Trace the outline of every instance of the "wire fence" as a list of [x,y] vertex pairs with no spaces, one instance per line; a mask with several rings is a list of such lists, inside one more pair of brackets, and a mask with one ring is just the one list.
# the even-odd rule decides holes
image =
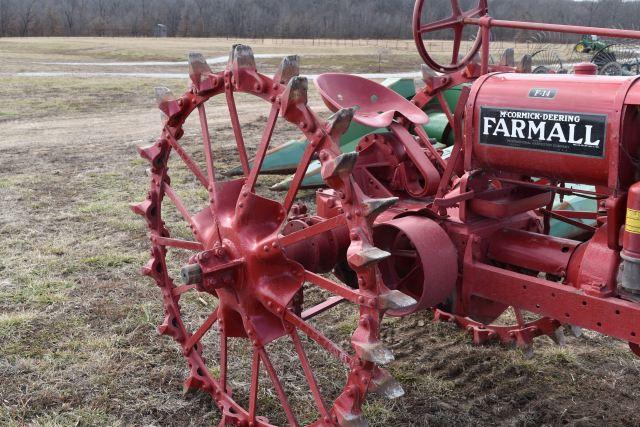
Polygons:
[[[342,47],[371,47],[399,52],[415,52],[416,48],[414,40],[400,39],[327,39],[321,38],[295,39],[273,38],[260,38],[256,39],[249,39],[251,44],[275,46],[293,46]],[[512,47],[517,52],[530,52],[540,45],[540,43],[530,41],[524,42],[499,40],[491,42],[491,52],[502,51]],[[452,42],[449,40],[436,40],[432,41],[425,41],[425,46],[429,52],[445,54],[452,51]],[[474,41],[467,41],[462,44],[461,49],[469,49]],[[567,45],[558,43],[559,48]],[[234,38],[228,37],[227,39],[231,40]]]

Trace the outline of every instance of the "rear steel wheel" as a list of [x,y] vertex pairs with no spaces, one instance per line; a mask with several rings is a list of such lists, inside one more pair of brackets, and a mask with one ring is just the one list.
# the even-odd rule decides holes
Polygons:
[[[264,368],[288,423],[298,425],[296,410],[289,402],[283,381],[266,346],[274,341],[285,342],[292,357],[297,358],[317,413],[316,425],[363,425],[362,404],[368,391],[379,391],[390,397],[402,395],[402,389],[380,365],[391,361],[394,355],[379,342],[380,321],[387,309],[401,309],[416,302],[399,293],[387,289],[381,281],[377,263],[390,255],[373,246],[371,223],[390,203],[365,197],[350,173],[356,160],[352,154],[341,154],[336,142],[349,125],[353,110],[340,110],[329,124],[319,118],[307,106],[307,80],[298,76],[298,57],[286,57],[273,79],[258,73],[250,47],[237,45],[232,50],[226,71],[212,73],[202,55],[190,54],[191,89],[178,99],[162,88],[157,91],[159,106],[164,116],[164,128],[157,142],[138,151],[150,163],[151,184],[147,199],[131,208],[146,219],[150,232],[152,257],[142,270],[144,274],[154,279],[162,293],[165,317],[157,332],[173,337],[180,345],[190,368],[184,389],[199,389],[211,395],[222,412],[221,425],[270,425],[259,406],[260,372]],[[270,200],[256,192],[260,168],[279,117],[295,125],[309,141],[288,193],[281,201]],[[342,214],[285,235],[282,235],[305,172],[314,155],[321,159],[323,180],[340,196]],[[346,257],[350,268],[356,272],[358,287],[354,289],[319,274],[289,256],[287,249],[343,227],[348,233]],[[217,181],[205,104],[218,95],[225,96],[244,178],[223,182]],[[340,301],[355,303],[359,316],[348,352],[310,323],[309,318]],[[255,96],[272,105],[253,164],[249,162],[235,101],[237,93]],[[341,363],[347,372],[346,382],[331,404],[324,396],[300,335],[305,336]],[[206,206],[193,215],[172,186],[168,165],[172,152],[206,193]],[[251,371],[244,376],[249,387],[248,396],[233,395],[228,352],[231,344],[241,341],[251,353]],[[190,328],[179,300],[188,292],[212,295],[218,302],[198,328]],[[182,146],[183,126],[191,114],[198,117],[205,171]],[[165,202],[173,204],[192,233],[193,239],[173,238],[164,221]],[[331,293],[333,297],[303,312],[299,308],[305,291],[304,282]],[[190,251],[188,265],[182,269],[183,285],[175,285],[168,262],[176,251]],[[215,334],[215,324],[220,341],[215,352],[204,347],[205,335]]]

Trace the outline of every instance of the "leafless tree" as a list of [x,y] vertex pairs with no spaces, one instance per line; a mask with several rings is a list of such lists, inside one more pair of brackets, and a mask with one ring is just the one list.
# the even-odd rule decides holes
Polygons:
[[[411,18],[414,0],[371,0],[360,2],[349,0],[86,0],[0,0],[0,36],[42,35],[99,36],[151,36],[157,23],[166,25],[170,36],[210,37],[215,36],[242,37],[328,38],[411,38]],[[640,20],[640,1],[614,0],[587,0],[579,2],[569,0],[490,0],[491,14],[498,18],[611,27],[635,28]],[[451,0],[428,0],[423,19],[432,20],[447,14],[451,9]],[[492,36],[497,39],[525,39],[532,34],[495,28]],[[464,8],[472,7],[478,0],[458,0]]]
[[22,3],[19,9],[18,13],[19,35],[23,37],[28,36],[31,29],[36,19],[35,7],[37,0],[29,0]]

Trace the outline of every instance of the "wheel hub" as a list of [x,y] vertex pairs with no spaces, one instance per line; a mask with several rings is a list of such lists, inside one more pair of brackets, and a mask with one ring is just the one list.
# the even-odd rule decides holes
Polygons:
[[[264,345],[286,334],[281,318],[282,307],[286,307],[302,286],[304,270],[299,264],[288,259],[277,243],[277,238],[285,212],[281,204],[244,190],[243,179],[219,184],[216,193],[219,197],[214,208],[206,208],[196,215],[194,221],[205,246],[210,248],[192,257],[189,265],[183,268],[183,278],[191,278],[198,290],[212,294],[219,298],[218,318],[221,324],[226,324],[228,337],[249,337],[255,345]],[[196,269],[200,273],[191,277],[184,272]]]

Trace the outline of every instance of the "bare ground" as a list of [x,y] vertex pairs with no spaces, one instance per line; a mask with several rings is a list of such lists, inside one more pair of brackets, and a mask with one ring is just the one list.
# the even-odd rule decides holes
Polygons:
[[[219,421],[218,413],[210,399],[200,394],[182,395],[182,383],[188,370],[175,342],[157,335],[154,328],[163,320],[158,289],[137,270],[148,258],[148,242],[143,222],[129,211],[128,203],[143,199],[147,188],[146,165],[138,156],[134,147],[152,142],[160,132],[160,119],[150,95],[154,82],[105,79],[0,79],[0,306],[0,425],[210,425]],[[446,324],[434,324],[429,313],[398,319],[386,319],[382,335],[397,357],[389,368],[406,390],[406,397],[390,402],[373,395],[364,408],[371,425],[639,425],[637,380],[640,365],[623,343],[592,333],[569,339],[566,347],[557,347],[546,339],[537,340],[534,359],[527,359],[517,350],[499,346],[473,347],[466,334]],[[290,344],[278,341],[269,351],[301,420],[313,420],[311,401]],[[208,108],[219,168],[224,171],[237,164],[223,103],[215,102]],[[317,318],[316,325],[345,347],[357,320],[353,309],[345,305]],[[304,340],[323,391],[330,396],[339,392],[345,373],[321,351]],[[247,98],[238,100],[249,144],[254,148],[266,114],[265,106]],[[233,344],[230,377],[239,397],[247,390],[249,360],[242,342]],[[215,307],[214,299],[187,293],[182,303],[188,324],[196,325]],[[261,412],[280,425],[285,422],[272,389],[266,386],[260,393]],[[191,206],[201,200],[191,177],[176,167],[173,180]],[[216,332],[210,332],[205,343],[215,370]],[[278,128],[276,143],[298,135],[288,126]],[[179,235],[185,232],[177,222],[177,213],[168,211],[169,226]],[[267,188],[280,177],[267,177],[261,181],[260,192],[275,197]],[[326,117],[327,113],[314,93],[311,105]],[[187,134],[188,148],[196,152],[193,126]],[[186,82],[169,82],[177,93],[185,89]],[[320,299],[320,293],[311,291],[309,299]],[[173,259],[174,270],[180,265],[181,257]],[[357,66],[371,66],[372,58]],[[46,47],[38,55],[48,56]],[[302,198],[312,200],[309,191]]]

